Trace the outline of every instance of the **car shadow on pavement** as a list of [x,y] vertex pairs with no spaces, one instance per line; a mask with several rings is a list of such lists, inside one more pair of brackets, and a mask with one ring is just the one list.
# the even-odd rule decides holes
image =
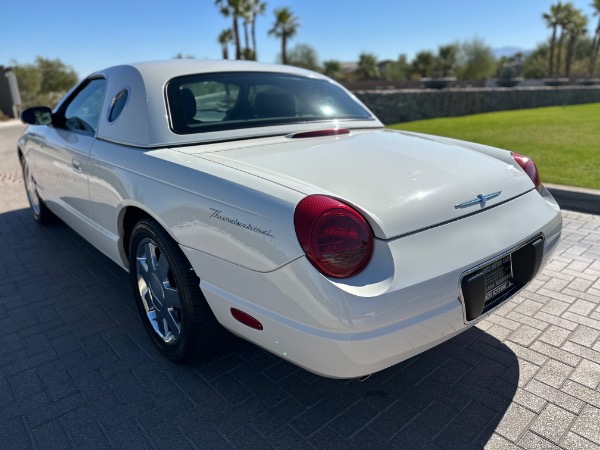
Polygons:
[[516,355],[496,338],[475,327],[441,345],[361,381],[329,379],[314,375],[241,339],[233,339],[229,348],[209,361],[185,365],[174,364],[161,357],[148,338],[136,311],[127,274],[61,222],[44,228],[33,222],[28,209],[0,213],[0,435],[10,447],[59,447],[198,448],[445,448],[481,448],[490,439],[516,394],[519,381],[519,365]]

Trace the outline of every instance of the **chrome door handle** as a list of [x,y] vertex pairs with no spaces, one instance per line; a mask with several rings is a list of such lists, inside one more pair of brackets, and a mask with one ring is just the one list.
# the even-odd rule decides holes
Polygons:
[[74,171],[79,172],[81,172],[81,163],[78,159],[74,158],[72,161],[72,166]]

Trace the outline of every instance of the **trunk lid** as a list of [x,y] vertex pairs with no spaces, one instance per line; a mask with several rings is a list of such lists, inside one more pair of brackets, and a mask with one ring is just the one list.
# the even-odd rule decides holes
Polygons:
[[[226,148],[222,143],[212,151],[205,146],[181,148],[177,150],[235,168],[286,186],[306,194],[321,194],[334,196],[356,207],[367,217],[377,237],[389,239],[454,220],[506,201],[533,189],[533,183],[520,169],[495,158],[455,144],[441,142],[436,138],[388,130],[356,132],[346,135],[299,139],[292,139],[280,137],[263,140],[259,143],[248,141],[240,143],[237,148]],[[484,205],[480,202],[461,207],[455,205],[500,191],[499,195],[489,199]]]

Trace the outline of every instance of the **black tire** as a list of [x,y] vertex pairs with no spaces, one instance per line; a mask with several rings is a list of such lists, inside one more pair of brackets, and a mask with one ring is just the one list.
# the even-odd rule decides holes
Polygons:
[[[141,318],[150,337],[165,357],[175,362],[180,363],[208,357],[226,341],[227,332],[217,321],[200,289],[198,277],[178,245],[164,229],[154,220],[147,218],[139,221],[135,226],[130,237],[129,254],[129,262],[130,276],[136,302]],[[174,289],[178,297],[178,305],[175,296]]]
[[21,155],[20,160],[23,176],[25,188],[33,218],[38,223],[42,225],[50,224],[56,222],[56,217],[48,208],[41,198],[39,197],[35,180],[29,170],[27,162]]

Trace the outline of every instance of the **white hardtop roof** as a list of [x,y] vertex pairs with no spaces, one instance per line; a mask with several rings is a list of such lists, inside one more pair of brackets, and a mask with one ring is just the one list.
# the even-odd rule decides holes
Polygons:
[[115,66],[96,72],[101,74],[114,71],[126,67],[131,67],[137,70],[144,78],[158,74],[166,81],[172,78],[184,75],[206,73],[255,71],[262,72],[269,72],[286,73],[325,79],[323,75],[304,69],[292,66],[272,64],[268,64],[250,61],[214,60],[188,59],[170,59],[172,60],[150,61],[133,63]]
[[[320,74],[307,70],[291,66],[259,63],[247,61],[178,59],[146,62],[115,66],[93,73],[90,77],[101,76],[107,78],[107,95],[98,127],[98,137],[105,140],[140,147],[158,147],[229,140],[233,139],[295,132],[327,127],[329,125],[321,123],[295,124],[181,135],[174,133],[169,126],[165,95],[165,87],[168,81],[176,77],[195,74],[225,72],[268,72],[292,74],[335,82]],[[111,123],[107,119],[112,100],[123,88],[129,89],[129,98],[125,109],[119,118]],[[383,126],[377,119],[369,121],[354,121],[352,127],[379,127]],[[348,92],[359,104],[361,102]]]

